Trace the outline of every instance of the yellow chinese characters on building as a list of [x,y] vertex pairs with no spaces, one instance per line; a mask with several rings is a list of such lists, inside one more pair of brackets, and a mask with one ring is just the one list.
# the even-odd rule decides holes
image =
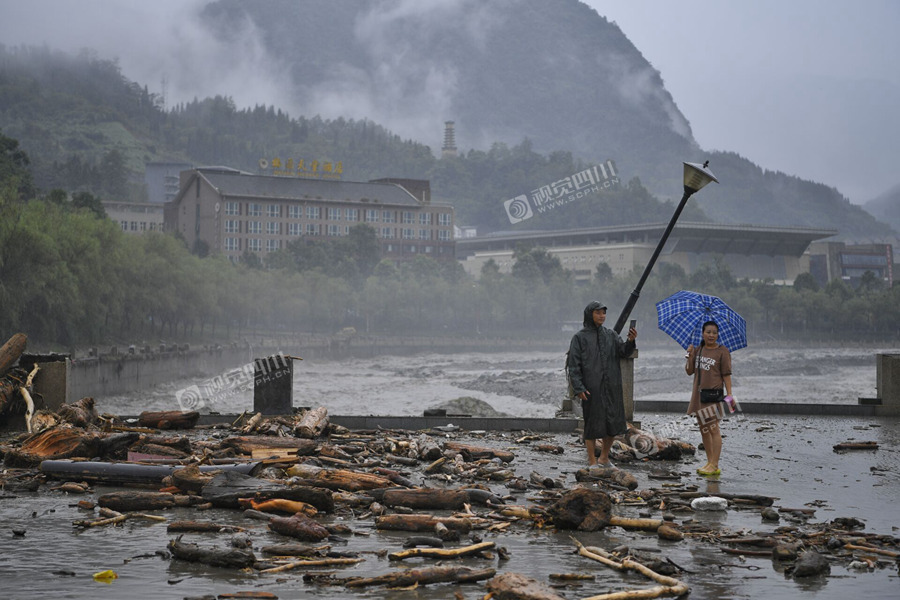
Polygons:
[[302,158],[295,159],[291,158],[283,159],[279,157],[275,157],[269,160],[261,159],[260,164],[263,171],[269,171],[272,175],[310,178],[341,179],[343,172],[342,161],[335,162],[314,160],[308,161]]

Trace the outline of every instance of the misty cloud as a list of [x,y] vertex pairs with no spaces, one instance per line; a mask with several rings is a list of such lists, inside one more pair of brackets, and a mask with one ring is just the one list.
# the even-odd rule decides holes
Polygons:
[[95,50],[99,59],[116,60],[126,77],[148,87],[152,93],[161,94],[166,81],[167,106],[216,95],[231,96],[240,107],[258,104],[280,105],[290,98],[289,91],[278,77],[277,66],[267,55],[259,34],[248,20],[238,36],[220,42],[204,25],[199,15],[206,0],[160,0],[152,3],[109,0],[41,0],[36,2],[6,2],[0,22],[0,38],[8,45],[44,45],[76,53],[88,48]]
[[616,55],[597,56],[597,61],[612,69],[617,75],[613,77],[613,85],[626,103],[636,106],[656,107],[661,106],[669,119],[670,126],[675,133],[689,140],[693,139],[690,124],[678,108],[669,93],[664,90],[660,84],[661,78],[659,72],[649,67],[638,69],[633,68],[634,63]]
[[442,37],[448,23],[453,23],[456,29],[465,33],[468,44],[483,49],[491,30],[501,20],[496,8],[501,4],[487,5],[477,0],[450,0],[443,2],[424,2],[413,0],[373,3],[369,11],[358,17],[354,25],[355,43],[365,54],[361,61],[367,66],[336,65],[330,78],[305,90],[308,101],[304,111],[330,118],[342,117],[368,118],[387,127],[402,137],[420,140],[439,139],[442,120],[454,120],[454,104],[460,74],[451,57],[445,59],[435,58],[439,53],[423,53],[422,47],[433,47]]

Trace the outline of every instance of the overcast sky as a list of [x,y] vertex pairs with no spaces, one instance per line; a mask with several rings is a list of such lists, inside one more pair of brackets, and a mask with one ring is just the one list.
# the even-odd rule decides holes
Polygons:
[[[668,90],[689,122],[701,148],[736,152],[769,170],[777,170],[834,186],[853,202],[862,203],[900,183],[900,136],[900,1],[894,0],[679,0],[587,0],[600,14],[615,22],[662,76]],[[267,73],[261,48],[248,39],[232,45],[218,44],[184,17],[186,13],[204,4],[204,0],[0,0],[0,44],[42,44],[65,50],[96,49],[100,58],[117,58],[125,76],[148,86],[151,92],[160,93],[165,73],[170,102],[221,94],[231,96],[240,107],[262,104],[290,107],[275,73]],[[223,77],[222,65],[229,65],[229,76]]]
[[661,74],[665,85],[691,125],[696,140],[705,149],[734,151],[767,169],[780,171],[835,186],[854,203],[866,202],[900,182],[900,3],[896,0],[731,0],[727,1],[693,0],[586,0],[588,4],[617,25]]

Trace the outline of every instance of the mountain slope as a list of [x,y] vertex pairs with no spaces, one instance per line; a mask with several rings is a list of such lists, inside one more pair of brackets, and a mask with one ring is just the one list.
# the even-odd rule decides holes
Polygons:
[[[219,0],[207,6],[203,14],[207,27],[225,39],[258,34],[281,71],[290,74],[302,114],[363,115],[401,128],[403,134],[427,143],[444,119],[455,120],[458,146],[485,150],[497,141],[512,145],[526,139],[536,152],[569,151],[589,164],[614,159],[623,182],[637,176],[650,191],[668,200],[680,198],[681,160],[701,162],[707,158],[722,184],[698,195],[698,203],[713,220],[722,222],[838,228],[847,238],[890,234],[890,228],[847,200],[833,188],[777,172],[766,171],[733,153],[703,152],[693,139],[690,127],[655,70],[616,25],[577,0],[512,0],[415,3],[395,1],[335,0],[325,9],[316,3],[275,0],[264,4]],[[509,198],[527,191],[511,189],[505,192]]]
[[[160,100],[141,83],[126,81],[114,63],[87,52],[75,58],[43,49],[0,49],[0,131],[18,140],[31,157],[37,185],[87,191],[122,199],[121,188],[104,182],[114,168],[117,180],[130,180],[130,199],[140,199],[143,163],[159,159],[218,164],[254,171],[260,158],[278,156],[343,161],[345,178],[359,180],[389,176],[431,179],[434,198],[455,204],[461,223],[487,231],[510,228],[502,202],[609,159],[614,160],[624,189],[528,223],[528,227],[570,227],[666,220],[671,211],[631,183],[634,178],[664,201],[681,197],[681,160],[700,162],[707,159],[721,182],[695,196],[684,218],[764,225],[835,228],[848,240],[891,235],[890,227],[853,205],[835,189],[778,172],[765,171],[734,152],[704,152],[694,143],[688,124],[655,71],[617,27],[577,0],[518,0],[431,2],[337,0],[327,3],[272,0],[263,4],[221,0],[207,5],[201,16],[206,27],[236,44],[251,37],[267,48],[275,71],[293,81],[297,106],[237,108],[228,97],[205,98],[162,112]],[[446,119],[456,120],[460,157],[440,160],[432,142]],[[377,124],[389,120],[401,127],[400,135]]]
[[900,231],[900,183],[882,194],[866,203],[864,206],[867,211],[882,221],[888,224],[897,231]]
[[223,0],[210,4],[204,12],[207,27],[225,39],[243,37],[257,31],[280,71],[291,75],[300,114],[367,118],[386,123],[403,136],[425,141],[436,138],[444,120],[454,120],[460,148],[488,149],[495,141],[512,145],[528,138],[537,152],[568,150],[590,162],[615,159],[626,179],[636,175],[652,190],[663,189],[671,174],[661,166],[696,149],[688,123],[664,87],[660,77],[618,27],[576,0],[500,0],[487,3],[476,0],[414,3],[390,1],[339,0],[323,5],[285,0],[262,3]]

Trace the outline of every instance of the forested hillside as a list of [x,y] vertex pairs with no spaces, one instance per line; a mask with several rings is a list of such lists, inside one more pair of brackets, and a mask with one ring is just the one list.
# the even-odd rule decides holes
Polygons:
[[900,185],[897,185],[865,204],[866,210],[884,222],[892,226],[895,230],[900,231]]
[[[403,138],[368,120],[326,119],[315,116],[292,116],[276,107],[237,108],[229,97],[199,99],[162,110],[160,98],[138,83],[126,80],[115,63],[86,52],[73,57],[45,48],[0,48],[0,131],[17,141],[30,157],[34,181],[40,189],[90,193],[103,200],[144,200],[143,164],[153,161],[182,161],[199,165],[221,164],[254,172],[260,157],[290,156],[342,162],[345,180],[364,180],[388,176],[430,179],[434,200],[454,204],[459,224],[477,226],[480,233],[516,228],[543,229],[599,226],[666,221],[672,214],[672,204],[659,201],[616,160],[621,184],[523,223],[510,226],[502,202],[573,174],[593,164],[565,148],[542,155],[529,138],[512,145],[496,142],[485,150],[469,149],[456,157],[438,158],[435,151],[419,142]],[[841,196],[835,189],[780,173],[766,172],[735,153],[707,153],[721,186],[710,186],[691,200],[682,220],[836,228],[847,238],[889,235],[890,228]],[[680,155],[668,163],[671,197],[680,197]]]
[[[41,48],[0,48],[0,130],[29,153],[36,186],[44,190],[86,191],[105,199],[143,200],[143,163],[170,159],[200,165],[225,165],[254,172],[260,157],[295,156],[342,162],[345,180],[365,180],[387,176],[430,179],[434,200],[451,203],[457,208],[457,222],[478,226],[482,232],[510,227],[502,201],[566,177],[589,166],[565,151],[544,156],[534,151],[527,140],[511,148],[497,142],[488,152],[471,150],[457,157],[439,159],[423,144],[403,139],[371,121],[293,117],[274,107],[238,109],[230,99],[221,97],[198,100],[162,111],[158,97],[123,77],[115,64],[88,54],[73,57]],[[554,211],[550,217],[529,221],[529,227],[542,228],[622,224],[669,219],[673,208],[651,196],[638,181],[631,181],[582,202]],[[692,204],[685,213],[685,219],[707,220]]]

